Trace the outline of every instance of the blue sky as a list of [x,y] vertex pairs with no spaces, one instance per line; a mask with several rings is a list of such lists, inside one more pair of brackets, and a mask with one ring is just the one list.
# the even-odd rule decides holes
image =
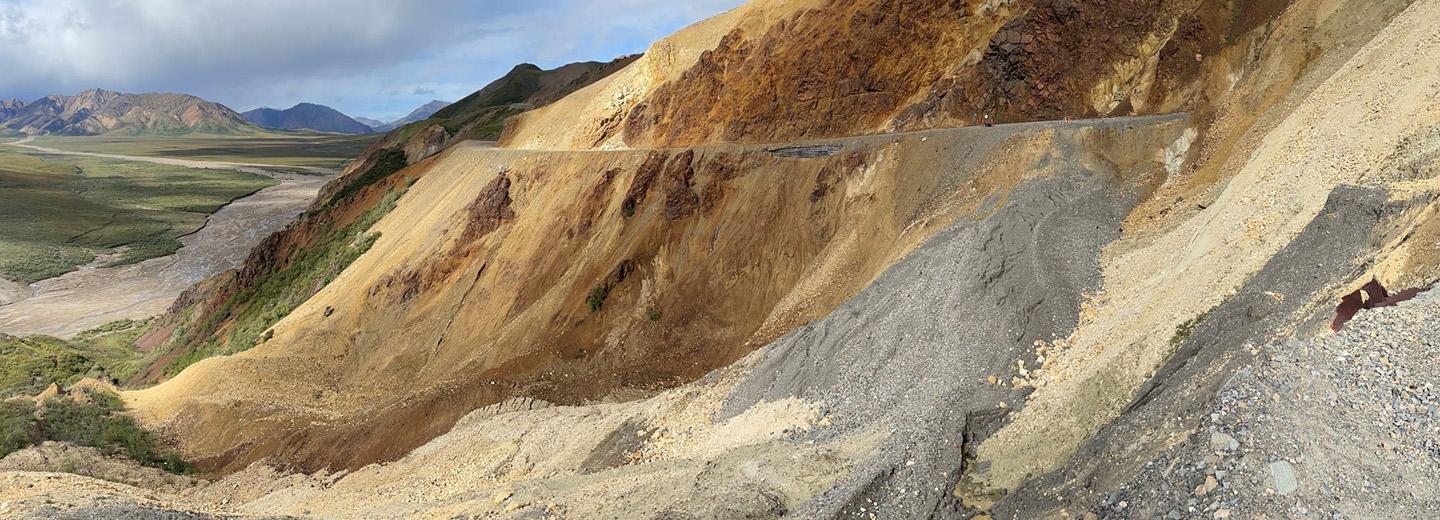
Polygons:
[[607,61],[621,55],[642,52],[650,43],[682,27],[737,6],[741,0],[135,0],[0,0],[0,99],[17,98],[28,101],[50,94],[69,94],[95,87],[126,92],[180,92],[198,95],[242,111],[262,106],[285,108],[302,101],[326,104],[352,115],[387,120],[397,118],[431,99],[456,100],[505,73],[517,63],[528,62],[547,68],[582,60]]

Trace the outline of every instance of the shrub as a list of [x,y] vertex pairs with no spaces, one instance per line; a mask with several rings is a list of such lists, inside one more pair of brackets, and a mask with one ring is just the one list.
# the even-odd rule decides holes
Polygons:
[[1175,333],[1170,340],[1170,344],[1172,348],[1178,347],[1191,336],[1200,323],[1204,321],[1209,316],[1210,312],[1208,310],[1177,326]]
[[592,312],[598,311],[603,305],[609,294],[609,287],[604,285],[593,288],[587,299],[587,304]]
[[17,408],[0,408],[0,446],[6,454],[45,441],[67,442],[79,446],[93,447],[109,454],[125,456],[143,465],[158,468],[175,473],[187,473],[192,469],[174,453],[161,453],[152,434],[143,428],[130,416],[123,413],[123,405],[118,397],[107,392],[96,391],[88,393],[93,402],[87,403],[53,397],[45,402],[43,412],[36,414],[32,408],[14,403],[3,403]]
[[34,407],[28,402],[22,401],[14,402],[0,402],[0,458],[34,444],[38,436],[38,429],[34,414]]

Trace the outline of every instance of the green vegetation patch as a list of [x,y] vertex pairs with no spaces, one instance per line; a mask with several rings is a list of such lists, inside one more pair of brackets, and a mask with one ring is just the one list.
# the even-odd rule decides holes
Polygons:
[[[242,352],[269,338],[269,329],[334,279],[355,260],[368,251],[379,237],[379,233],[368,233],[369,228],[392,210],[404,190],[398,190],[387,195],[381,203],[344,228],[331,231],[302,252],[286,266],[263,276],[252,288],[230,297],[204,322],[175,332],[176,344],[183,345],[196,337],[210,337],[205,343],[177,358],[167,366],[166,373],[173,376],[192,364],[209,357]],[[216,334],[226,319],[234,316],[233,324],[225,334]]]
[[0,335],[0,399],[18,395],[33,395],[52,384],[67,385],[86,377],[115,381],[128,379],[141,368],[143,361],[141,354],[134,348],[135,340],[147,330],[150,321],[123,320],[83,333],[69,341],[43,336],[21,338]]
[[[586,303],[591,312],[599,311],[607,300],[614,288],[624,282],[627,277],[635,271],[637,265],[631,258],[621,262],[602,283],[591,290],[586,299]],[[652,321],[659,319],[659,314],[657,309]]]
[[84,398],[75,399],[65,396],[49,398],[39,407],[30,399],[12,397],[36,395],[52,385],[67,387],[86,377],[113,381],[131,376],[143,365],[142,354],[135,349],[135,340],[149,328],[150,321],[122,320],[80,334],[70,341],[40,336],[22,338],[0,335],[0,459],[13,452],[48,441],[57,441],[97,448],[109,454],[129,457],[141,464],[179,473],[188,472],[190,468],[176,456],[158,450],[154,437],[123,412],[123,401],[114,393],[92,388],[83,389]]
[[587,297],[587,305],[592,312],[597,311],[602,308],[605,301],[609,297],[610,287],[607,285],[602,285],[593,288]]
[[189,473],[192,468],[173,453],[167,453],[159,448],[153,435],[139,426],[132,417],[124,413],[122,401],[115,395],[104,391],[86,389],[86,399],[73,400],[63,397],[49,398],[39,408],[27,400],[0,401],[0,458],[16,451],[48,441],[56,441],[97,448],[108,454],[127,457],[143,465],[154,467],[175,473]]
[[0,402],[0,457],[28,447],[34,445],[39,436],[38,422],[34,414],[35,410],[34,405],[26,400],[17,400]]
[[381,149],[375,154],[375,164],[361,174],[355,177],[334,194],[327,204],[332,205],[339,201],[343,200],[365,188],[389,177],[407,166],[407,159],[404,151],[396,148]]
[[63,156],[0,147],[0,277],[27,283],[61,275],[95,260],[99,255],[114,254],[104,265],[129,264],[174,253],[181,245],[177,238],[201,228],[209,214],[231,201],[277,183],[272,179],[237,171],[198,169],[100,158]]
[[[486,112],[479,117],[478,121],[466,137],[481,140],[499,140],[502,135],[506,122],[514,116],[524,112],[523,109],[505,107]],[[448,124],[446,128],[453,134],[458,132],[460,128],[452,129]]]

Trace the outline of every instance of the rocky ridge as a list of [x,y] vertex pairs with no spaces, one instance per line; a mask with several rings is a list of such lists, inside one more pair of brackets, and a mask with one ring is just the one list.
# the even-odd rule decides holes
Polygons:
[[184,94],[125,94],[92,88],[74,96],[48,96],[14,109],[12,114],[0,121],[0,128],[29,135],[94,135],[110,133],[143,134],[172,134],[193,133],[230,134],[262,132],[239,114],[222,105]]

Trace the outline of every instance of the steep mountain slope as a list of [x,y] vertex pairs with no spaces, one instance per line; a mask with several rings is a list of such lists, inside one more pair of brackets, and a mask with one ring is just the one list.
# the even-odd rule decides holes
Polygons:
[[417,108],[403,118],[387,123],[372,120],[375,124],[371,124],[372,128],[379,132],[387,132],[399,127],[424,120],[432,117],[435,113],[451,104],[450,102],[433,100]]
[[188,95],[163,93],[155,94],[124,94],[92,88],[74,96],[49,96],[24,105],[11,116],[0,123],[1,128],[32,135],[64,134],[69,135],[96,135],[110,133],[137,134],[180,134],[184,133],[243,134],[263,132],[238,114],[221,105]]
[[[253,418],[192,446],[194,455],[211,467],[242,468],[260,456],[284,457],[303,467],[353,467],[401,455],[477,407],[525,395],[563,403],[599,399],[615,391],[643,393],[697,378],[735,360],[794,326],[819,317],[864,286],[879,270],[904,255],[933,230],[965,214],[987,215],[1020,179],[1017,175],[1048,158],[1050,134],[1043,129],[984,133],[960,146],[951,138],[917,136],[898,143],[891,137],[840,143],[844,152],[817,159],[790,158],[759,147],[720,147],[674,152],[625,151],[601,154],[519,153],[467,145],[445,152],[373,230],[381,236],[369,253],[276,325],[272,339],[238,356],[202,361],[160,387],[132,395],[144,410],[193,418],[171,427],[208,431],[244,416]],[[333,381],[319,401],[283,399],[271,392],[301,378],[287,367],[305,367],[310,380]],[[325,427],[272,430],[266,423],[292,423],[320,411]],[[213,409],[177,395],[201,396],[223,391],[227,408]],[[264,377],[266,382],[242,385],[256,393],[242,397],[231,377]],[[1168,139],[1153,136],[1144,154],[1130,161],[1147,161]],[[1116,142],[1115,161],[1126,155],[1129,136],[1095,137]],[[246,402],[265,403],[267,420],[256,421]],[[405,389],[415,380],[435,381],[418,392]],[[774,226],[772,233],[750,233],[764,225]]]
[[[677,33],[616,73],[519,119],[499,149],[478,143],[376,152],[330,192],[342,202],[316,208],[296,229],[394,203],[388,214],[345,238],[374,237],[370,249],[268,328],[256,348],[199,362],[166,383],[124,395],[129,404],[206,469],[230,475],[182,496],[58,475],[39,483],[0,473],[0,493],[25,514],[182,511],[335,517],[1018,518],[1292,517],[1318,511],[1380,516],[1434,510],[1434,472],[1425,470],[1436,398],[1426,365],[1434,299],[1362,313],[1354,332],[1327,336],[1336,301],[1372,278],[1396,289],[1440,282],[1440,0],[997,2],[758,1]],[[856,137],[845,134],[948,125],[988,114],[1001,122],[1079,114],[1171,113],[1166,115],[929,130]],[[306,235],[288,234],[258,258],[296,258]],[[1404,474],[1374,489],[1334,469],[1348,463],[1363,476]],[[1307,376],[1322,393],[1257,392]],[[1333,425],[1308,416],[1349,404]],[[409,167],[372,176],[375,165],[415,162]]]
[[17,99],[11,99],[9,100],[0,100],[0,121],[8,120],[15,115],[18,111],[24,107],[25,103]]
[[[159,382],[198,360],[212,355],[237,352],[250,348],[265,330],[324,286],[360,252],[362,242],[349,240],[385,213],[399,194],[425,170],[404,168],[500,123],[522,108],[512,108],[496,92],[516,92],[541,105],[603,77],[629,62],[627,58],[606,64],[584,63],[563,67],[549,73],[527,74],[529,81],[507,75],[456,105],[466,109],[393,130],[348,166],[342,176],[326,186],[310,210],[283,231],[267,238],[250,256],[238,272],[195,287],[162,317],[158,326],[141,343],[148,349],[162,349],[164,353],[130,382],[137,384]],[[534,68],[521,66],[515,70],[530,71]]]
[[250,122],[265,128],[285,130],[310,130],[322,132],[353,134],[372,133],[372,128],[330,107],[309,103],[300,103],[290,108],[282,110],[270,108],[260,108],[242,113],[243,117]]
[[547,105],[569,94],[624,68],[637,57],[619,58],[609,63],[590,62],[574,63],[547,71],[530,64],[518,65],[504,76],[480,90],[432,114],[428,119],[445,127],[450,134],[470,139],[491,140],[497,139],[509,118],[534,108]]

